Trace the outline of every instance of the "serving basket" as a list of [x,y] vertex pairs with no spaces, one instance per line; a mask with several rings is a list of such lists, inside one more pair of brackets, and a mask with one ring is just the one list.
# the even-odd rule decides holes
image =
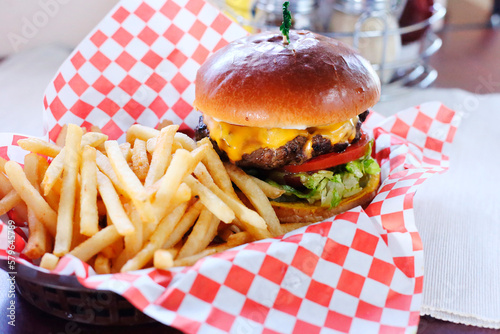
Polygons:
[[[109,326],[122,325],[135,325],[157,322],[146,315],[135,307],[123,297],[111,291],[87,289],[80,284],[76,276],[56,275],[49,273],[42,272],[18,262],[16,266],[17,273],[15,275],[16,289],[18,294],[32,305],[49,314],[63,319],[86,324]],[[0,268],[8,272],[7,265],[7,260],[0,259]]]

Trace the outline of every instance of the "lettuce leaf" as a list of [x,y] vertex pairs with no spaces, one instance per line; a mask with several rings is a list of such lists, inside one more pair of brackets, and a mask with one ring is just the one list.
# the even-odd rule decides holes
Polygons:
[[330,170],[321,170],[311,174],[305,172],[296,174],[302,184],[308,191],[300,191],[288,185],[281,185],[273,181],[267,180],[268,183],[285,190],[285,195],[292,195],[306,200],[310,203],[314,203],[321,200],[321,206],[330,207],[335,207],[339,205],[343,198],[349,197],[354,195],[362,190],[362,179],[367,175],[372,175],[380,172],[380,168],[377,162],[370,156],[371,148],[371,142],[367,153],[361,158],[343,165],[334,167]]

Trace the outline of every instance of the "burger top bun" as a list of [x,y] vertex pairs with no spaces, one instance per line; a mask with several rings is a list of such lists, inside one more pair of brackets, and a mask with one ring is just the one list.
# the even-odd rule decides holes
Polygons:
[[290,45],[284,45],[281,33],[267,32],[249,36],[238,40],[224,47],[208,58],[197,72],[194,104],[197,109],[210,117],[232,124],[256,127],[275,128],[303,128],[338,123],[354,117],[375,104],[380,96],[380,80],[368,62],[353,50],[339,41],[307,31],[290,31]]

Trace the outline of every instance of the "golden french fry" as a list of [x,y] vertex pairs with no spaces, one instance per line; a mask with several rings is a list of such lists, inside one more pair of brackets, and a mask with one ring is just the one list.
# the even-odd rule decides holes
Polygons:
[[46,196],[51,190],[59,179],[63,171],[66,152],[65,152],[64,148],[52,161],[45,173],[42,182],[43,194]]
[[199,196],[201,202],[215,215],[224,222],[228,224],[234,220],[235,216],[234,212],[224,201],[211,191],[211,190],[201,183],[191,175],[187,175],[184,180],[186,184],[190,187],[192,191],[195,195]]
[[169,249],[173,247],[181,241],[183,237],[189,230],[193,225],[200,214],[202,209],[204,208],[203,204],[199,200],[192,204],[189,208],[175,227],[175,228],[162,246],[162,248]]
[[93,147],[86,145],[83,150],[81,168],[80,211],[80,234],[87,236],[91,236],[98,232],[99,228],[99,221],[97,205],[97,174],[96,155],[96,151]]
[[4,196],[14,189],[13,188],[8,178],[2,173],[0,173],[0,196]]
[[174,258],[169,250],[159,249],[154,252],[154,258],[153,263],[154,267],[158,269],[167,270],[173,266],[174,262],[173,260]]
[[[65,149],[63,147],[61,152],[54,158],[49,166],[46,171],[42,182],[42,186],[44,195],[47,196],[50,191],[55,184],[60,178],[63,171],[64,161],[66,153]],[[81,142],[81,149],[87,145],[94,147],[103,144],[108,137],[105,135],[98,133],[91,132],[83,135]]]
[[56,140],[56,145],[60,147],[64,147],[65,146],[65,142],[67,133],[67,124],[64,124],[61,129]]
[[110,259],[114,259],[122,253],[124,249],[124,241],[122,237],[115,242],[103,249],[102,249],[100,254]]
[[0,173],[4,173],[5,171],[4,166],[7,161],[7,160],[1,157],[0,158]]
[[98,151],[96,151],[96,163],[99,169],[103,174],[107,176],[114,186],[119,194],[123,196],[127,196],[127,193],[124,187],[122,187],[121,183],[118,179],[117,175],[115,173],[107,156],[105,156],[102,152]]
[[212,177],[215,183],[222,191],[236,199],[238,198],[235,192],[230,178],[217,152],[213,149],[213,145],[208,137],[204,137],[201,141],[198,142],[198,146],[205,144],[210,148],[207,150],[205,158],[202,161]]
[[[173,147],[172,151],[175,152],[177,149],[182,148],[190,152],[194,150],[197,146],[195,141],[185,134],[180,132],[176,132],[178,133],[175,133]],[[152,153],[155,150],[157,142],[157,137],[155,136],[147,140],[147,148],[148,152]]]
[[279,197],[285,193],[285,190],[276,187],[256,177],[249,175],[248,175],[257,185],[264,193],[268,198],[275,199]]
[[171,160],[172,148],[173,143],[175,134],[179,127],[178,125],[171,125],[161,129],[160,134],[157,139],[157,143],[154,151],[152,155],[151,165],[150,165],[148,173],[145,179],[145,187],[151,186],[164,175]]
[[176,260],[174,262],[174,267],[181,266],[191,266],[195,264],[199,260],[204,257],[212,255],[226,250],[240,245],[252,241],[251,235],[247,232],[241,232],[231,236],[227,243],[215,246],[208,247],[204,250],[194,255]]
[[[124,207],[135,229],[135,232],[131,234],[124,237],[124,249],[113,262],[112,271],[118,273],[125,263],[141,250],[143,243],[143,228],[142,223],[139,216],[137,212],[133,207],[131,203],[125,203]],[[147,224],[146,227],[148,227],[153,224]]]
[[47,195],[43,195],[43,197],[52,209],[57,212],[59,207],[60,195],[58,192],[53,189],[51,189],[51,190]]
[[[88,237],[80,233],[81,228],[80,225],[80,219],[81,215],[80,211],[81,205],[79,196],[75,196],[75,206],[73,219],[72,238],[70,250],[75,248],[78,245],[87,239]],[[80,187],[78,185],[76,189],[76,194],[78,195],[80,191]]]
[[5,214],[12,209],[18,204],[22,202],[21,198],[15,190],[13,189],[8,193],[4,196],[2,198],[0,201],[0,216],[4,214]]
[[196,149],[197,146],[195,141],[187,135],[181,132],[177,132],[174,137],[174,141],[180,146],[184,149],[190,151],[190,152]]
[[19,146],[23,149],[31,152],[45,155],[50,157],[54,157],[58,155],[62,148],[58,146],[37,138],[24,138],[26,139],[21,139],[17,142]]
[[[175,208],[183,203],[188,202],[191,198],[192,193],[190,188],[185,183],[181,183],[168,207],[164,208],[165,212],[170,212]],[[156,228],[157,224],[147,224],[144,228],[144,240],[146,241],[151,235]],[[157,218],[160,219],[162,218]]]
[[146,141],[151,138],[156,137],[160,134],[160,131],[149,127],[137,124],[134,124],[127,130],[126,135],[126,141],[132,144],[134,143],[135,139],[140,139],[144,141]]
[[229,163],[225,163],[224,166],[228,173],[231,179],[249,200],[257,211],[264,219],[268,225],[269,230],[273,236],[277,236],[282,235],[281,224],[274,210],[267,197],[258,185],[242,170],[234,165]]
[[183,215],[187,207],[187,203],[184,203],[176,208],[161,221],[146,245],[142,250],[131,259],[127,261],[120,271],[123,272],[140,269],[144,267],[149,261],[153,259],[154,253],[157,250],[164,244]]
[[156,128],[157,130],[161,130],[166,127],[174,124],[173,123],[172,121],[167,119],[163,119],[157,126]]
[[231,247],[235,247],[245,243],[248,243],[254,240],[253,236],[247,231],[243,231],[245,232],[239,232],[232,235],[228,238],[227,244]]
[[210,243],[217,234],[217,230],[220,220],[207,209],[205,207],[201,212],[201,213],[188,238],[181,249],[178,255],[179,259],[193,255],[200,252],[210,244]]
[[112,244],[121,238],[121,236],[118,232],[115,225],[110,225],[100,231],[73,249],[69,254],[74,256],[85,262],[97,254],[103,249]]
[[136,175],[138,179],[143,183],[148,174],[150,167],[149,161],[146,149],[146,142],[137,138],[134,142],[131,159],[132,163],[132,170]]
[[124,157],[128,164],[132,162],[132,153],[131,144],[127,142],[126,142],[119,145],[120,149],[121,150]]
[[175,260],[173,264],[174,267],[188,266],[192,266],[193,265],[199,260],[202,258],[221,252],[230,248],[227,244],[224,244],[216,246],[208,247],[202,251],[196,254],[183,258]]
[[[263,239],[272,237],[267,228],[267,224],[261,216],[241,203],[241,201],[237,200],[226,194],[221,190],[217,186],[214,182],[203,164],[199,164],[195,170],[195,174],[202,184],[203,184],[225,203],[233,211],[235,215],[244,227],[244,229],[248,231],[257,239]],[[213,210],[213,206],[206,206],[211,210]]]
[[78,173],[81,159],[81,141],[83,132],[81,128],[73,124],[69,124],[68,127],[65,145],[65,151],[61,195],[59,205],[57,220],[57,233],[55,237],[54,251],[54,255],[58,256],[62,256],[68,253],[71,247],[73,231],[73,223]]
[[91,132],[100,133],[102,133],[102,129],[101,131],[100,127],[93,125],[91,127]]
[[118,179],[123,186],[128,196],[133,202],[140,215],[142,220],[147,223],[156,223],[156,218],[149,198],[141,182],[130,168],[123,156],[116,141],[107,141],[105,144],[106,151],[108,155],[111,165]]
[[44,158],[38,155],[36,155],[37,165],[38,165],[37,172],[37,188],[40,192],[41,188],[41,186],[40,186],[47,169],[48,169],[49,164],[47,160]]
[[52,270],[56,269],[59,259],[58,257],[51,253],[45,253],[42,258],[40,263],[40,267],[49,270],[53,271]]
[[24,174],[25,172],[27,178],[34,187],[38,190],[39,190],[38,165],[38,163],[39,159],[37,158],[44,159],[35,153],[28,153],[24,158]]
[[93,267],[96,273],[97,274],[101,275],[102,274],[110,274],[111,272],[110,263],[110,259],[102,254],[103,253],[101,253],[96,256]]
[[110,180],[101,172],[97,172],[97,180],[98,190],[103,200],[107,210],[107,212],[114,226],[116,226],[118,232],[122,235],[127,235],[135,232],[134,226],[125,212],[119,197]]
[[101,133],[93,132],[89,132],[84,134],[82,138],[81,145],[82,148],[87,145],[94,147],[96,147],[104,143],[108,138],[108,136]]
[[29,236],[28,241],[24,249],[24,253],[28,258],[33,259],[37,259],[41,257],[50,250],[46,248],[49,242],[48,242],[47,238],[50,238],[44,226],[36,217],[33,210],[28,209],[28,218]]
[[205,146],[197,149],[190,153],[188,151],[181,149],[177,150],[173,157],[171,162],[164,176],[160,180],[159,188],[156,194],[154,204],[155,213],[157,218],[160,219],[165,215],[169,208],[173,197],[186,175],[191,174],[195,167],[203,157],[207,147]]
[[49,231],[52,236],[55,236],[56,230],[57,214],[48,204],[33,185],[28,180],[23,170],[20,165],[13,161],[8,161],[5,165],[5,170],[13,187],[29,208],[31,208],[36,216],[45,226]]

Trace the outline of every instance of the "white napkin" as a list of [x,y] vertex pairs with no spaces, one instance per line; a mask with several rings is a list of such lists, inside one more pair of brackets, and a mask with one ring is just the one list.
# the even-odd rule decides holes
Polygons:
[[497,172],[500,168],[500,94],[484,95],[476,95],[458,90],[430,90],[413,92],[406,98],[381,104],[374,109],[387,115],[402,108],[431,100],[438,100],[462,114],[462,119],[450,152],[450,168],[444,175],[437,175],[426,181],[415,195],[414,206],[417,227],[420,233],[424,247],[425,267],[422,314],[449,321],[477,326],[500,329],[500,177]]

